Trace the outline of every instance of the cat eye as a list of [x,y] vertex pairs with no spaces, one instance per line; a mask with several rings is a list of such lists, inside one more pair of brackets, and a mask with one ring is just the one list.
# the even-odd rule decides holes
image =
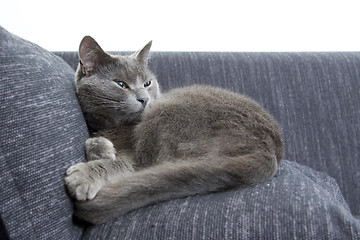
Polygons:
[[151,85],[151,81],[147,81],[149,82],[145,82],[144,85],[145,88],[149,87]]
[[117,83],[121,88],[126,89],[130,87],[126,84],[126,83],[122,81],[118,81]]

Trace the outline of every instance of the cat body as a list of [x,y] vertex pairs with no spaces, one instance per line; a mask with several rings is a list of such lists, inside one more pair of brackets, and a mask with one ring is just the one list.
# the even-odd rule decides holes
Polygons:
[[167,200],[199,194],[203,194],[252,185],[272,179],[283,156],[283,143],[278,123],[265,110],[252,100],[246,97],[223,89],[199,85],[175,89],[161,95],[157,80],[147,67],[147,60],[151,42],[141,50],[130,56],[111,56],[104,52],[92,37],[85,37],[80,45],[79,53],[81,61],[76,76],[77,94],[88,125],[93,137],[86,141],[85,148],[88,162],[75,165],[68,169],[65,182],[71,195],[76,199],[75,208],[77,216],[95,224],[112,220],[135,209]]

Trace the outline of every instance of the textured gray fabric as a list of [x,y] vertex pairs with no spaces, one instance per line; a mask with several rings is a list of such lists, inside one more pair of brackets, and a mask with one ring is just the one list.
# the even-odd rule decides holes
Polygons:
[[353,217],[337,185],[336,181],[327,175],[290,161],[283,161],[278,172],[273,180],[249,188],[200,196],[195,196],[166,202],[131,212],[114,222],[88,228],[83,239],[203,239],[298,239],[360,239],[360,220]]
[[172,54],[160,53],[154,54],[150,63],[154,72],[158,75],[160,84],[166,88],[199,83],[204,83],[231,89],[250,96],[259,102],[275,116],[282,126],[285,145],[285,158],[327,173],[338,181],[340,187],[354,214],[360,215],[360,106],[360,53],[176,53]]
[[[74,92],[74,72],[60,59],[37,46],[21,39],[0,28],[0,112],[1,116],[0,165],[0,239],[78,239],[84,234],[84,239],[287,239],[360,239],[359,220],[352,215],[334,180],[328,176],[292,162],[284,161],[276,177],[272,181],[244,189],[174,200],[134,211],[112,223],[90,227],[84,232],[81,226],[73,223],[71,203],[64,190],[63,175],[68,166],[84,160],[83,143],[88,134]],[[359,158],[360,112],[358,107],[360,83],[360,53],[154,53],[150,64],[164,90],[175,87],[199,83],[225,87],[251,96],[258,101],[282,123],[286,145],[286,158],[299,162],[328,173],[340,183],[340,187],[354,214],[360,214],[359,177]],[[78,60],[77,53],[58,53],[75,69]]]
[[[224,87],[250,96],[259,102],[275,116],[282,126],[285,145],[285,158],[327,173],[338,181],[340,187],[354,214],[360,215],[360,110],[358,106],[360,102],[360,53],[176,53],[172,54],[160,53],[154,54],[151,62],[153,71],[158,75],[162,86],[171,87],[196,83],[204,83]],[[178,81],[173,83],[175,77]]]
[[75,225],[72,220],[72,203],[66,194],[63,182],[64,173],[69,166],[84,159],[83,144],[87,136],[87,129],[75,95],[74,86],[74,72],[63,60],[33,44],[9,33],[0,26],[0,106],[1,124],[0,147],[0,189],[1,239],[76,239],[81,238],[83,228]]
[[[163,90],[193,84],[207,84],[223,87],[249,96],[261,103],[282,125],[285,144],[285,158],[327,173],[336,179],[353,213],[360,216],[360,78],[360,52],[329,53],[190,53],[154,52],[150,60],[150,67],[156,75]],[[62,57],[75,69],[78,61],[77,53],[73,52],[56,53]]]
[[[285,144],[286,158],[325,172],[332,176],[340,183],[340,187],[354,214],[360,215],[360,159],[359,155],[360,117],[360,93],[360,53],[153,53],[149,66],[157,76],[163,90],[193,84],[208,84],[228,88],[234,91],[248,95],[255,99],[271,112],[282,125]],[[123,217],[113,224],[109,223],[89,230],[86,237],[104,236],[108,237],[123,236],[150,239],[156,234],[160,238],[182,237],[182,239],[207,237],[212,234],[220,238],[231,235],[222,235],[221,231],[238,231],[232,234],[234,238],[238,236],[276,236],[286,238],[290,234],[297,232],[297,237],[319,239],[335,238],[346,239],[346,234],[336,230],[353,229],[353,239],[359,238],[358,233],[359,222],[351,215],[343,201],[334,200],[340,194],[329,190],[333,195],[318,191],[323,187],[321,181],[328,179],[325,174],[314,173],[316,177],[302,179],[310,169],[299,167],[302,171],[291,169],[294,165],[282,165],[283,172],[287,169],[288,176],[279,179],[283,182],[277,184],[278,195],[265,191],[255,199],[249,194],[245,196],[240,192],[221,193],[215,200],[213,195],[177,200],[140,210]],[[218,217],[230,199],[235,198],[231,194],[242,197],[242,201],[232,203],[246,206],[240,212],[232,223],[230,230],[221,225],[224,220]],[[56,53],[62,56],[75,70],[78,58],[76,53]],[[255,221],[243,216],[254,216],[256,212],[258,216]],[[201,204],[208,206],[209,210],[199,210]],[[350,220],[352,227],[346,228]],[[200,199],[197,204],[193,199]],[[238,222],[245,225],[237,226]],[[322,236],[315,236],[316,232]]]

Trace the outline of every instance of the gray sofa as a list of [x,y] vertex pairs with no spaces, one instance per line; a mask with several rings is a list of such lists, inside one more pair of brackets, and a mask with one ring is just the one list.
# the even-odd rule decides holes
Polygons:
[[67,194],[63,182],[64,173],[69,166],[84,160],[83,144],[88,135],[87,128],[77,101],[74,88],[74,71],[78,62],[77,52],[49,52],[36,45],[12,34],[0,27],[0,112],[1,116],[0,159],[0,239],[360,239],[360,52],[332,53],[247,53],[153,52],[150,62],[150,67],[157,77],[163,90],[194,84],[208,84],[225,88],[250,96],[272,113],[282,126],[285,145],[285,159],[275,177],[270,181],[251,187],[206,195],[189,197],[165,202],[133,211],[115,221],[96,226],[90,225],[73,217],[72,201]]

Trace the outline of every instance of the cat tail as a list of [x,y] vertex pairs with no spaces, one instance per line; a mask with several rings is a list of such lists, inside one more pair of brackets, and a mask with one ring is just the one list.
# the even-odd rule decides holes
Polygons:
[[276,159],[275,154],[264,154],[264,152],[260,152],[242,156],[228,157],[215,157],[205,160],[193,159],[189,159],[182,161],[165,162],[152,167],[137,171],[130,175],[119,177],[108,183],[102,188],[93,200],[85,201],[79,201],[75,203],[75,215],[80,218],[94,224],[98,224],[112,220],[129,212],[136,209],[164,201],[194,195],[222,191],[234,188],[249,186],[269,180],[273,177],[277,170],[278,164],[281,159]]

